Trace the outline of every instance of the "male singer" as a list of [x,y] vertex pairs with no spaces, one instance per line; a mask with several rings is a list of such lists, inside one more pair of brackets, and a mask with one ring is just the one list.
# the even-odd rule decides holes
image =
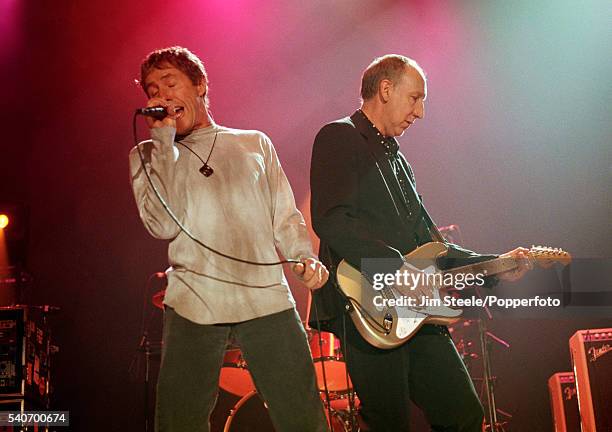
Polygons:
[[[329,277],[326,268],[315,258],[303,218],[296,207],[292,191],[270,139],[260,131],[231,129],[214,123],[209,111],[208,78],[201,60],[185,48],[173,47],[152,52],[142,63],[140,83],[148,98],[148,107],[164,107],[167,114],[163,119],[146,118],[152,138],[138,145],[146,160],[143,168],[137,148],[129,153],[132,185],[141,220],[152,236],[169,241],[169,269],[165,305],[162,359],[157,388],[156,431],[162,432],[209,431],[209,418],[217,397],[219,374],[229,337],[239,344],[258,391],[266,403],[277,432],[311,432],[328,430],[305,333],[281,266],[261,265],[279,261],[277,248],[284,257],[300,260],[292,269],[309,289],[317,290]],[[152,189],[143,169],[147,170],[153,182],[178,219],[197,238],[210,247],[206,249],[187,236],[169,216]]]

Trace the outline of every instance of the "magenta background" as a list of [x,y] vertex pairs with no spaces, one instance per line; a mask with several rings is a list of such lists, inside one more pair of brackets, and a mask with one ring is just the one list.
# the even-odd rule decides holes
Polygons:
[[[589,2],[579,10],[569,2],[546,1],[537,3],[412,1],[258,1],[108,2],[27,2],[1,0],[0,5],[0,58],[3,88],[2,111],[4,137],[0,159],[0,200],[26,203],[32,212],[29,268],[36,278],[35,301],[60,305],[64,311],[56,320],[56,339],[62,350],[56,360],[56,407],[71,410],[75,430],[135,430],[139,422],[140,384],[128,382],[127,369],[138,339],[142,289],[148,275],[165,268],[165,243],[148,237],[138,218],[128,181],[127,154],[131,146],[131,110],[146,103],[135,81],[141,59],[152,49],[178,44],[189,47],[202,58],[209,72],[212,111],[217,122],[227,126],[262,130],[271,136],[302,209],[308,199],[308,174],[312,140],[322,124],[353,112],[357,106],[360,72],[375,56],[394,52],[415,57],[427,72],[429,83],[426,116],[399,141],[417,176],[419,190],[437,223],[461,225],[466,245],[480,251],[502,252],[517,245],[546,244],[563,247],[582,258],[610,255],[610,98],[610,7],[604,2]],[[545,379],[554,372],[569,368],[566,338],[583,326],[606,324],[595,322],[546,323],[541,327],[523,322],[499,328],[516,346],[512,357],[499,363],[506,376],[500,405],[515,414],[515,430],[543,430],[551,428]],[[305,291],[296,285],[293,290],[301,312],[305,312]]]

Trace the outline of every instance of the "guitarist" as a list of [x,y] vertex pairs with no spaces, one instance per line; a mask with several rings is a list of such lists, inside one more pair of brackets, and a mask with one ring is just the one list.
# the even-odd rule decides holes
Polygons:
[[[418,119],[423,119],[426,94],[426,80],[424,72],[414,60],[400,55],[387,55],[374,60],[363,73],[361,88],[362,106],[353,115],[325,125],[317,135],[314,143],[311,166],[312,220],[314,229],[321,240],[320,259],[332,272],[343,259],[359,269],[363,258],[385,258],[389,265],[383,271],[393,273],[402,267],[402,257],[422,244],[442,240],[437,229],[427,214],[414,187],[415,181],[411,167],[399,150],[396,139]],[[407,342],[395,349],[383,350],[370,345],[359,333],[346,312],[348,303],[335,284],[334,273],[325,286],[315,293],[310,313],[311,326],[321,325],[323,329],[334,333],[341,339],[348,370],[361,403],[361,416],[370,431],[404,431],[409,429],[409,399],[422,408],[434,431],[482,431],[483,409],[467,371],[452,342],[446,327],[426,324]],[[450,244],[450,250],[440,267],[449,268],[495,258],[495,255],[481,255]],[[503,255],[521,259],[519,269],[498,276],[501,280],[517,280],[530,268],[525,248],[518,248]],[[419,305],[421,296],[431,294],[431,288],[419,287],[415,291],[405,290],[401,293],[413,296]],[[487,285],[492,286],[497,280],[487,277]]]

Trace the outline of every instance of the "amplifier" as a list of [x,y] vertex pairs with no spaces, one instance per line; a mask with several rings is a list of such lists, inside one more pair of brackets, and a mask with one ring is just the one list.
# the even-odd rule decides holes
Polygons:
[[580,421],[574,375],[572,372],[561,372],[551,376],[548,381],[548,385],[554,424],[554,432],[580,432]]
[[579,330],[571,337],[569,342],[577,389],[582,432],[612,432],[612,328],[596,329]]
[[31,276],[17,267],[13,266],[13,267],[0,268],[0,306],[13,306],[20,303],[32,280]]
[[49,399],[49,334],[46,322],[46,316],[40,308],[24,306],[0,307],[0,398],[24,398],[35,403],[43,409],[48,407]]

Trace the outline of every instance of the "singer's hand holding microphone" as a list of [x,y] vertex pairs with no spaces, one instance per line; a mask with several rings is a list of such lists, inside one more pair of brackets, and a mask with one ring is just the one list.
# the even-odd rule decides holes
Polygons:
[[[170,126],[176,128],[176,106],[172,101],[168,101],[163,99],[154,97],[150,99],[147,104],[147,108],[163,108],[165,112],[160,110],[160,113],[150,113],[145,115],[146,122],[149,128],[158,128],[166,126]],[[140,114],[146,114],[141,111]]]

